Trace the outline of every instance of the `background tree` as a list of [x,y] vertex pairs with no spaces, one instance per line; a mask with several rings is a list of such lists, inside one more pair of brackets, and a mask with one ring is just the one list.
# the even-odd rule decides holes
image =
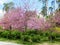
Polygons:
[[58,11],[60,8],[60,0],[56,0],[56,1],[58,5]]
[[[4,29],[11,29],[9,30],[13,29],[17,29],[21,31],[24,31],[28,28],[24,26],[26,26],[27,25],[27,21],[31,18],[35,17],[36,13],[35,11],[26,11],[25,13],[25,10],[21,8],[17,8],[17,9],[10,10],[9,12],[5,14],[3,19],[2,20],[2,27],[4,27]],[[25,30],[25,28],[26,28],[26,29]]]
[[52,11],[53,14],[51,15],[55,15],[55,4],[56,0],[53,0],[51,3],[51,7],[53,8]]
[[[25,32],[27,29],[27,21],[28,21],[30,17],[38,15],[36,14],[36,10],[32,11],[30,9],[30,0],[29,1],[27,0],[20,0],[23,2],[24,6],[23,7],[25,11],[25,18],[24,16],[25,20]],[[34,5],[33,3],[32,6]]]
[[51,3],[51,5],[54,11],[55,11],[55,1],[57,0],[53,0]]
[[53,8],[51,7],[49,7],[50,15],[53,15]]
[[4,11],[8,12],[9,10],[14,9],[14,3],[12,2],[8,2],[10,3],[4,3],[3,6],[4,4],[3,11]]
[[48,5],[48,0],[40,0],[38,1],[42,1],[42,11],[41,11],[43,15],[43,16],[47,16],[47,5],[48,7],[47,3]]

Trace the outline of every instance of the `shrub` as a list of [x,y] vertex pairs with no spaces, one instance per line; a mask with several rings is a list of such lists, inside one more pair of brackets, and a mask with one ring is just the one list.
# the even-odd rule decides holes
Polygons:
[[40,42],[41,38],[40,39],[40,35],[36,35],[32,36],[32,41],[35,42]]
[[29,30],[25,32],[22,34],[29,35],[33,35],[34,33],[34,35],[38,34],[38,31],[36,30]]
[[31,37],[32,36],[27,35],[23,35],[22,40],[28,42],[32,42]]
[[60,32],[58,35],[58,32],[55,36],[55,40],[58,41],[60,41]]
[[60,33],[53,32],[48,30],[49,31],[41,31],[43,30],[40,31],[32,30],[24,32],[21,32],[16,30],[10,31],[11,30],[6,30],[4,31],[0,31],[0,37],[11,39],[18,39],[23,41],[24,42],[36,42],[49,41],[59,41],[60,39]]
[[19,31],[18,31],[14,30],[16,31],[11,31],[11,33],[10,38],[13,39],[21,39],[21,34],[23,34]]
[[1,33],[1,37],[5,38],[9,38],[10,34],[10,31],[6,30],[2,32]]

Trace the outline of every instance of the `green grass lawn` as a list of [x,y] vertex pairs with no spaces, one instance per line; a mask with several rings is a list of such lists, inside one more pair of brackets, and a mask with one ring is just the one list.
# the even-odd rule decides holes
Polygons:
[[41,44],[36,44],[39,45],[60,45],[60,42],[53,43],[49,42],[45,42]]
[[0,41],[11,42],[20,44],[23,43],[19,40],[12,40],[4,38],[0,38]]

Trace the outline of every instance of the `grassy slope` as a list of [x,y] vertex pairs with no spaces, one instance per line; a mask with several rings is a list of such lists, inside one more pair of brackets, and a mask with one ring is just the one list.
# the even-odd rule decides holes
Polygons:
[[56,27],[56,29],[55,27],[56,31],[60,32],[60,27]]

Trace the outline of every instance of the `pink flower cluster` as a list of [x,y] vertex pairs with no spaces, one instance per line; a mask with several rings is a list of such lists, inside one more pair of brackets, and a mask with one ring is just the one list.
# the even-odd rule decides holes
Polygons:
[[18,29],[20,30],[24,29],[25,25],[25,21],[27,25],[27,28],[32,29],[38,29],[38,30],[42,29],[40,30],[45,29],[43,30],[50,28],[51,26],[52,25],[48,22],[44,20],[46,19],[42,18],[38,18],[36,12],[37,11],[26,11],[20,8],[14,10],[12,10],[5,14],[3,19],[1,21],[1,26],[5,29],[10,29],[11,26],[13,30],[14,29]]
[[60,11],[59,11],[57,12],[56,12],[54,17],[55,21],[56,22],[60,23]]

